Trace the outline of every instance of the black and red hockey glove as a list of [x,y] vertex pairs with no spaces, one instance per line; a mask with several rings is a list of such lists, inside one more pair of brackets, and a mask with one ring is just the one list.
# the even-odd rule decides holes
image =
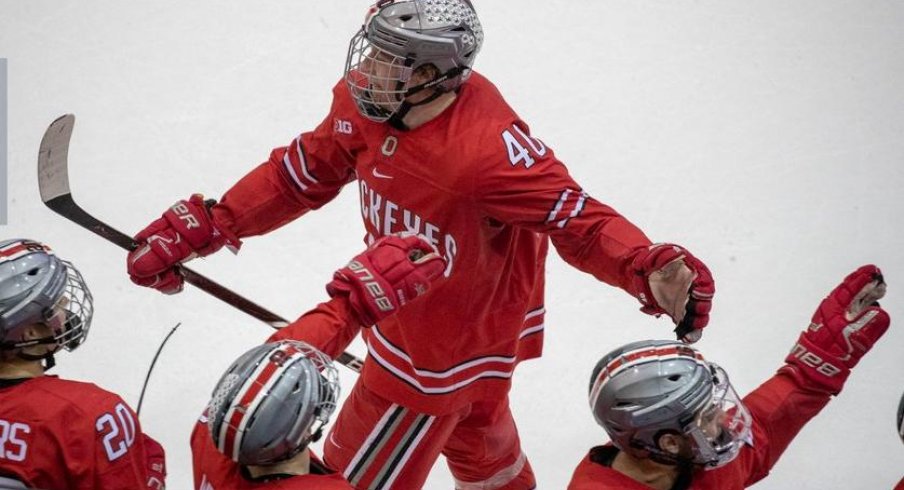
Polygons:
[[381,238],[335,273],[333,279],[326,287],[330,296],[347,295],[351,308],[362,325],[368,327],[397,312],[400,307],[426,293],[434,279],[441,275],[447,263],[427,240],[417,235],[394,235]]
[[209,206],[213,201],[205,202],[202,195],[194,194],[187,200],[180,200],[134,237],[139,246],[127,255],[127,270],[132,281],[140,286],[151,287],[167,294],[179,293],[183,287],[183,278],[173,267],[198,256],[206,256],[227,245],[236,252],[241,245],[241,241],[225,228],[217,225],[210,213]]
[[678,339],[690,343],[698,341],[702,335],[702,329],[708,325],[715,288],[713,277],[706,265],[681,246],[666,243],[652,245],[637,252],[632,263],[634,273],[633,290],[642,304],[641,312],[657,316],[667,313],[676,325],[675,332]]
[[851,370],[887,330],[890,324],[890,316],[877,302],[886,293],[886,285],[880,269],[874,265],[865,265],[848,275],[820,304],[813,316],[809,327],[803,331],[794,347],[785,360],[787,364],[782,370],[791,374],[804,386],[810,386],[835,394],[839,393]]

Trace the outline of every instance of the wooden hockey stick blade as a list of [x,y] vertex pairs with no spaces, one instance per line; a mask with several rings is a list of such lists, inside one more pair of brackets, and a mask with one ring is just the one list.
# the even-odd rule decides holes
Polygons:
[[[138,245],[131,237],[111,227],[88,213],[74,201],[70,189],[68,171],[68,150],[75,119],[74,115],[68,114],[53,121],[46,131],[41,141],[38,160],[38,174],[39,188],[42,200],[54,212],[126,250],[134,250]],[[185,281],[276,329],[285,327],[289,322],[282,317],[183,265],[176,268]],[[344,352],[337,357],[337,361],[355,371],[360,372],[364,361],[351,354]]]

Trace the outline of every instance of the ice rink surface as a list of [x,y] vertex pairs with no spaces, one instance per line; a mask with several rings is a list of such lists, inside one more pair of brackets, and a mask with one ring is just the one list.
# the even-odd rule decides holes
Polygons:
[[[742,395],[774,373],[822,297],[856,266],[872,262],[883,268],[890,288],[884,304],[892,315],[892,329],[855,370],[842,394],[803,430],[759,489],[890,489],[904,474],[904,447],[895,432],[894,414],[904,387],[904,240],[900,214],[904,201],[904,2],[887,0],[714,1],[475,0],[487,37],[474,68],[492,79],[536,135],[552,148],[591,195],[621,211],[657,241],[681,242],[710,265],[718,285],[712,322],[698,348],[728,370]],[[349,0],[318,2],[0,0],[0,57],[9,59],[9,224],[0,228],[1,237],[25,236],[45,241],[80,268],[96,296],[97,313],[88,343],[74,353],[60,355],[57,375],[96,382],[135,405],[148,365],[159,342],[176,322],[183,324],[162,355],[148,389],[141,422],[167,449],[170,489],[191,488],[189,433],[219,375],[233,358],[271,333],[268,327],[191,288],[172,298],[130,284],[121,250],[52,213],[40,203],[35,172],[39,141],[46,126],[64,112],[78,115],[69,157],[73,195],[90,212],[131,235],[175,201],[197,191],[216,197],[278,147],[320,122],[330,104],[330,90],[342,73],[348,40],[359,26],[368,3]],[[634,339],[671,336],[668,322],[640,314],[636,300],[571,268],[554,255],[549,259],[545,356],[519,366],[510,398],[523,442],[542,489],[563,489],[587,449],[606,440],[587,409],[586,392],[591,367],[607,350]],[[293,318],[326,297],[323,287],[333,271],[363,247],[357,191],[352,185],[333,203],[265,237],[248,239],[238,257],[223,252],[192,266],[273,310]],[[449,470],[439,461],[425,488],[452,489]],[[355,376],[342,368],[344,388],[350,388]]]

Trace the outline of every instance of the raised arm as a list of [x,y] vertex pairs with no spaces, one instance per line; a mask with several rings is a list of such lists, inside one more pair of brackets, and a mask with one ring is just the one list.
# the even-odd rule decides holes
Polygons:
[[866,265],[853,272],[823,300],[817,309],[808,328],[802,332],[797,342],[776,375],[745,397],[744,402],[754,419],[754,442],[743,457],[743,463],[748,473],[748,486],[767,475],[781,455],[807,422],[820,412],[833,396],[840,392],[852,369],[888,329],[891,319],[877,301],[885,294],[886,286],[881,272],[876,266]]

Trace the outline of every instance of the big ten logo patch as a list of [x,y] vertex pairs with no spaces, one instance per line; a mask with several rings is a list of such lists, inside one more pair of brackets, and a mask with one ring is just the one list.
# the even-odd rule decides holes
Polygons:
[[334,119],[334,132],[344,134],[352,134],[353,128],[351,122],[344,120],[338,119]]

